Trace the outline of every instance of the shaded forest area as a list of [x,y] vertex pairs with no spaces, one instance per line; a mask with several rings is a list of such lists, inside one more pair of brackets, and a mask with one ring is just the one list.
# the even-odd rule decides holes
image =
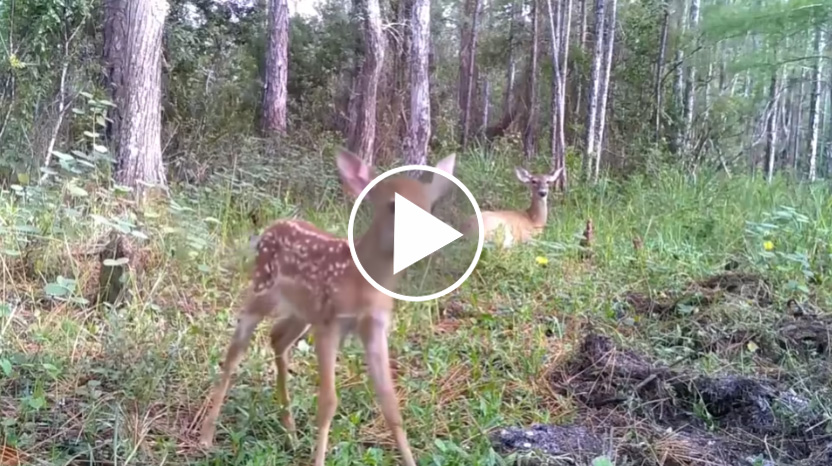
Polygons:
[[[796,1],[752,4],[722,1],[702,4],[700,0],[681,2],[548,1],[328,1],[318,4],[316,14],[290,15],[288,2],[149,2],[146,10],[128,10],[125,2],[6,1],[2,5],[4,47],[0,157],[6,184],[18,173],[42,173],[55,165],[54,149],[88,151],[94,146],[109,148],[123,184],[137,177],[152,183],[203,177],[229,155],[217,147],[239,147],[241,138],[277,134],[308,148],[341,141],[367,161],[426,163],[427,145],[435,152],[497,143],[521,149],[529,160],[548,156],[555,169],[565,163],[582,179],[597,181],[602,171],[612,176],[648,171],[663,163],[680,164],[685,171],[722,170],[727,174],[760,172],[769,179],[780,172],[811,180],[832,173],[832,126],[829,122],[831,67],[826,65],[829,5]],[[108,104],[106,125],[82,117],[89,95]],[[122,161],[137,157],[129,146],[142,153],[144,173],[133,173]]]
[[[832,464],[832,186],[831,1],[641,0],[257,0],[0,0],[0,465],[295,464],[314,455],[319,378],[314,336],[298,340],[288,369],[298,438],[289,443],[277,401],[276,364],[268,331],[257,331],[218,419],[213,450],[198,442],[212,383],[218,379],[251,270],[256,235],[277,218],[301,218],[344,237],[351,204],[343,194],[334,159],[341,145],[383,170],[401,164],[430,164],[456,153],[455,175],[469,187],[483,210],[526,209],[531,180],[552,178],[548,204],[533,189],[530,209],[539,213],[536,237],[507,250],[488,243],[472,276],[456,291],[432,302],[398,302],[390,337],[390,364],[409,442],[420,465],[589,464],[596,466],[823,466]],[[347,339],[337,358],[338,409],[331,425],[327,465],[400,465],[401,458],[370,386],[360,344]]]

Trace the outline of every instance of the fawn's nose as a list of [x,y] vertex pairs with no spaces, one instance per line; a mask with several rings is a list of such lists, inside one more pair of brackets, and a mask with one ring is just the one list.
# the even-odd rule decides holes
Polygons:
[[538,191],[538,193],[541,198],[546,197],[547,193],[547,191]]

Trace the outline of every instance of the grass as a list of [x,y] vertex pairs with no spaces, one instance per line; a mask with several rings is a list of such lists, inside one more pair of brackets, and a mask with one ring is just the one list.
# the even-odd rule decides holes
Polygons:
[[[549,376],[577,352],[586,334],[612,335],[618,344],[664,362],[705,374],[787,374],[790,387],[808,398],[825,423],[831,418],[832,394],[817,373],[829,354],[802,357],[791,351],[779,352],[777,360],[760,356],[777,337],[776,318],[790,300],[823,313],[832,308],[832,198],[828,187],[799,185],[780,179],[771,185],[747,178],[693,178],[664,173],[575,189],[551,202],[549,223],[539,240],[507,252],[487,248],[473,276],[456,292],[433,303],[398,303],[391,343],[406,428],[421,465],[503,465],[488,436],[498,427],[577,423],[586,412],[575,396],[554,390]],[[194,449],[195,429],[230,338],[238,296],[246,281],[248,236],[256,232],[248,214],[254,211],[263,223],[288,215],[302,216],[324,228],[343,234],[351,205],[339,193],[331,159],[316,156],[246,171],[242,165],[214,175],[202,186],[174,186],[171,199],[136,209],[126,195],[99,183],[78,181],[86,196],[68,187],[67,177],[48,187],[12,187],[0,195],[0,440],[6,455],[19,454],[24,464],[294,464],[310,456],[314,440],[316,364],[310,345],[303,340],[294,351],[290,386],[301,443],[297,452],[286,449],[274,399],[274,367],[265,329],[261,328],[238,372],[221,417],[215,449],[208,456]],[[332,427],[329,465],[395,465],[396,453],[371,392],[357,341],[349,339],[338,359],[339,409]],[[683,302],[663,317],[640,313],[622,303],[635,292],[661,302],[692,283],[721,272],[729,262],[742,272],[763,275],[773,290],[772,304],[764,310],[739,300],[708,307]],[[515,180],[509,158],[466,153],[459,158],[458,174],[484,207],[526,207],[527,191]],[[91,305],[96,292],[100,246],[112,228],[132,235],[136,251],[128,304],[115,308]],[[704,345],[735,329],[752,336],[729,348]],[[587,218],[596,226],[590,259],[578,244]],[[607,455],[625,462],[626,455],[613,447]],[[667,440],[645,440],[655,452]],[[644,241],[641,250],[632,246],[636,235]]]

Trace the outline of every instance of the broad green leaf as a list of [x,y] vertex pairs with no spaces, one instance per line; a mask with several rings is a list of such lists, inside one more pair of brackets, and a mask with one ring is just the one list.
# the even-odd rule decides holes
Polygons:
[[88,192],[82,188],[73,184],[69,184],[67,187],[68,192],[74,197],[84,197],[88,196]]
[[12,372],[12,366],[11,361],[5,358],[1,359],[0,360],[0,368],[3,372],[6,377],[10,377]]
[[108,151],[107,147],[102,145],[97,144],[93,144],[93,149],[97,152],[104,154],[106,154]]
[[56,283],[51,283],[44,286],[44,291],[47,295],[55,297],[61,297],[65,296],[69,294],[69,290],[65,287]]
[[61,152],[56,150],[52,150],[52,154],[53,154],[61,160],[70,161],[74,160],[74,158],[72,155]]

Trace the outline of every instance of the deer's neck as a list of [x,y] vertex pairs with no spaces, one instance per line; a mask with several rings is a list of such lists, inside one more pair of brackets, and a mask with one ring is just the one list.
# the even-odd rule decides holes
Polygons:
[[380,285],[388,289],[393,289],[396,281],[393,272],[393,255],[392,251],[384,251],[378,246],[381,244],[380,235],[373,224],[363,236],[356,240],[355,246],[357,255],[365,271]]
[[530,219],[535,226],[543,226],[546,224],[548,211],[546,198],[541,198],[536,192],[532,192],[531,206],[527,209],[527,213]]

